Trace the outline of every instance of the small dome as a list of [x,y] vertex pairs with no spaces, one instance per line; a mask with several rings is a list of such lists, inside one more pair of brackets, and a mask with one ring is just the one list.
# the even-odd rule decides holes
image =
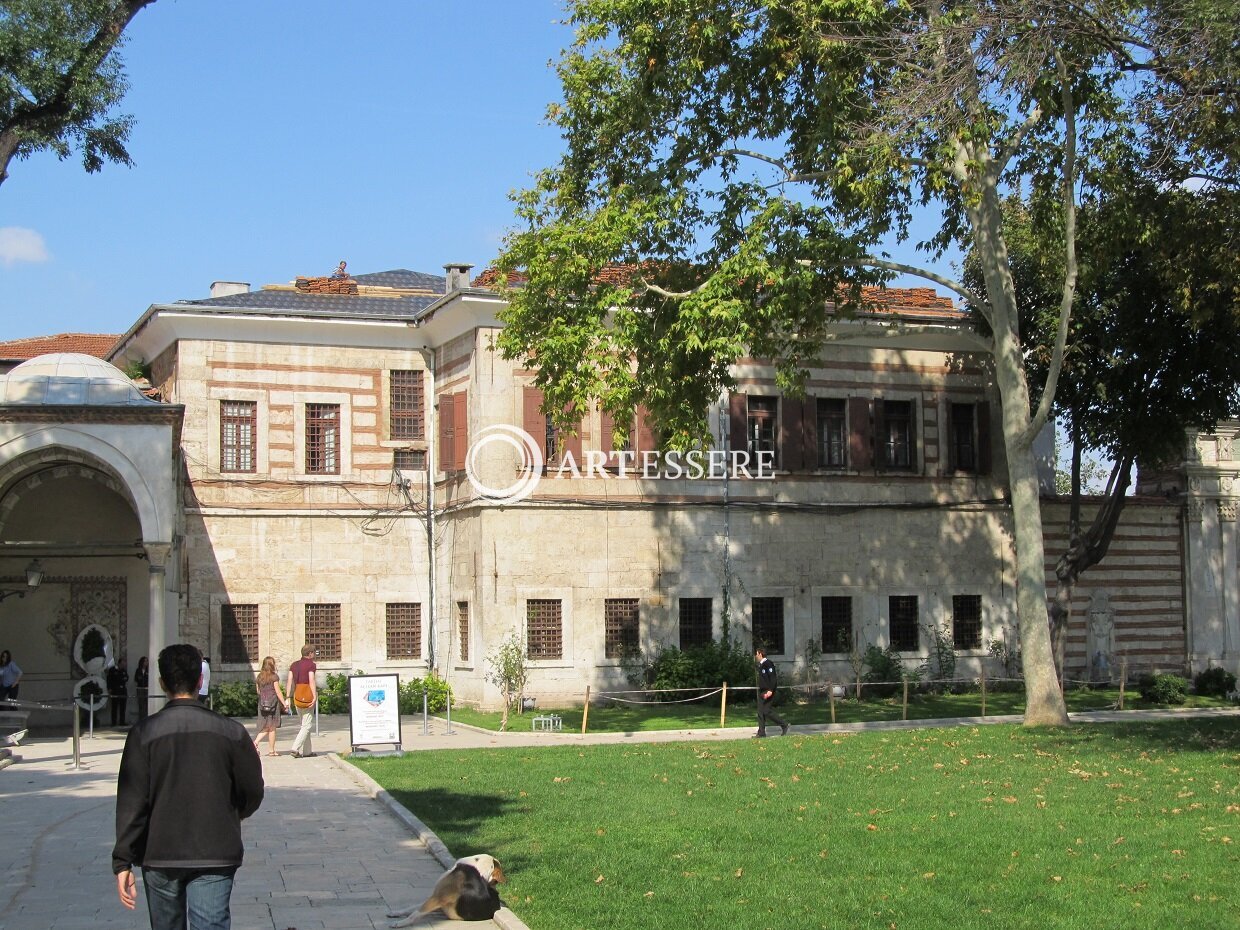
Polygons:
[[94,356],[78,353],[52,353],[33,358],[19,364],[0,380],[0,403],[26,405],[90,405],[111,406],[145,405],[154,403],[143,395],[126,375],[113,365]]

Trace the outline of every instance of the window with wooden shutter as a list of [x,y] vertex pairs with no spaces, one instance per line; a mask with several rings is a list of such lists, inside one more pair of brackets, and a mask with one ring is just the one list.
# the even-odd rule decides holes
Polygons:
[[440,394],[438,404],[438,421],[439,447],[437,459],[439,470],[448,475],[455,470],[455,450],[454,446],[455,432],[454,394]]
[[[565,459],[565,455],[570,453],[576,467],[581,471],[583,462],[582,445],[582,421],[578,420],[573,430],[562,430],[557,427],[552,417],[543,412],[544,394],[540,389],[527,385],[523,390],[523,429],[537,442],[543,443],[544,469],[556,469]],[[609,437],[604,434],[604,442]]]
[[[805,433],[807,425],[805,419],[805,401],[800,398],[784,396],[778,400],[780,411],[780,426],[778,444],[779,453],[777,457],[781,468],[788,471],[799,471],[804,469],[809,462],[806,451]],[[808,448],[812,450],[812,441]]]
[[980,595],[954,595],[952,599],[952,627],[954,648],[960,650],[974,650],[982,648],[982,612]]
[[977,469],[975,418],[975,406],[969,403],[950,403],[949,408],[950,437],[949,462],[952,471],[957,472],[974,473]]
[[468,419],[468,392],[462,391],[454,394],[453,413],[454,420],[453,439],[453,469],[458,472],[464,470],[468,451],[469,440]]
[[852,609],[852,598],[848,596],[822,596],[821,601],[821,643],[823,652],[841,654],[850,652],[853,642]]
[[729,396],[729,447],[731,451],[744,451],[748,449],[748,398],[746,394],[734,393]]
[[777,445],[777,425],[778,399],[774,397],[752,396],[747,397],[747,451],[749,452],[751,464],[757,464],[759,453],[770,453],[764,457],[778,468],[780,464]]
[[620,659],[635,655],[639,652],[639,601],[635,598],[610,598],[604,600],[605,658]]
[[303,641],[315,649],[318,658],[328,661],[339,661],[342,656],[341,633],[341,604],[305,604],[305,635]]
[[421,632],[421,616],[420,603],[387,603],[385,607],[385,625],[386,657],[390,660],[401,660],[420,659],[422,655]]
[[753,640],[755,647],[763,646],[768,655],[785,655],[784,614],[784,599],[780,597],[755,597],[752,601],[752,618]]
[[981,475],[987,475],[991,473],[992,463],[990,418],[991,414],[989,401],[981,401],[976,406],[977,464],[977,472]]
[[843,468],[847,466],[848,437],[846,431],[846,403],[844,399],[834,398],[816,398],[817,440],[817,462],[819,468]]
[[889,631],[890,645],[894,650],[902,652],[915,652],[920,650],[920,633],[917,596],[889,596]]
[[912,470],[916,464],[916,456],[913,402],[909,401],[884,400],[879,402],[881,409],[881,420],[876,412],[876,429],[880,444],[881,460],[883,467],[894,470]]
[[681,649],[685,649],[709,644],[713,640],[712,621],[713,603],[711,598],[680,598],[679,603],[679,644]]
[[528,599],[526,603],[527,611],[527,658],[534,660],[557,660],[563,658],[563,640],[561,602],[559,599]]
[[419,370],[391,370],[389,374],[389,433],[392,440],[420,441],[425,439],[425,422],[423,372]]
[[258,604],[221,604],[221,630],[220,655],[222,663],[257,664],[259,651]]

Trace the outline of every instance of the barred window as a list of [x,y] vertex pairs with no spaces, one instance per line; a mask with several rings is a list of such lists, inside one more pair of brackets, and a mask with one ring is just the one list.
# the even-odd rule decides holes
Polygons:
[[341,604],[305,604],[305,631],[304,642],[315,649],[318,658],[328,661],[339,661],[342,657],[341,634]]
[[426,450],[399,449],[394,451],[394,458],[393,465],[396,470],[413,471],[426,471]]
[[679,602],[680,649],[709,644],[712,640],[712,610],[713,606],[711,598],[681,598]]
[[422,654],[421,643],[421,616],[420,603],[387,603],[385,609],[386,656],[390,660],[407,659],[420,659]]
[[221,604],[221,625],[220,655],[222,663],[257,664],[259,649],[258,624],[258,605],[250,604]]
[[469,602],[460,600],[457,604],[457,615],[460,646],[460,661],[464,663],[468,662],[470,653],[469,646],[470,635],[469,616]]
[[[747,402],[747,448],[753,462],[758,462],[758,452],[776,453],[778,399],[774,397],[749,396]],[[774,461],[773,454],[770,460]]]
[[951,462],[954,470],[962,472],[976,472],[978,463],[977,458],[975,415],[975,405],[966,403],[951,403],[950,408],[950,422]]
[[782,597],[754,597],[752,603],[753,640],[755,647],[763,646],[768,655],[785,655],[784,620],[784,601]]
[[914,445],[913,422],[913,405],[911,401],[888,401],[882,402],[883,414],[883,433],[880,437],[883,466],[893,469],[909,469],[914,467],[916,459]]
[[529,659],[561,659],[563,654],[562,623],[561,601],[557,599],[528,599],[527,603],[527,654]]
[[306,437],[305,466],[307,474],[340,474],[340,406],[336,404],[316,404],[306,404]]
[[852,598],[848,596],[823,596],[821,600],[821,620],[822,648],[824,653],[849,653],[853,643],[852,614]]
[[980,595],[954,595],[952,601],[953,613],[952,617],[953,643],[955,649],[980,649],[982,645],[982,615]]
[[635,598],[611,598],[604,601],[605,658],[617,659],[636,654],[639,647],[639,601]]
[[221,453],[220,472],[252,473],[256,471],[256,430],[257,424],[256,403],[252,401],[230,401],[221,401],[220,414],[221,438]]
[[891,646],[894,650],[904,652],[914,652],[920,650],[920,643],[918,609],[918,596],[889,596],[889,634]]
[[419,370],[392,370],[390,374],[389,396],[390,436],[391,440],[411,440],[420,441],[425,439],[425,426],[423,373]]

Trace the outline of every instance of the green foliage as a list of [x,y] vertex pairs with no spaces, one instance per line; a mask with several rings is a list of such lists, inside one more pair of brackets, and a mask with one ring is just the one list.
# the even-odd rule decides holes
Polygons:
[[1223,697],[1236,689],[1236,676],[1221,667],[1214,667],[1198,673],[1193,680],[1194,691],[1200,695],[1205,695]]
[[125,165],[132,164],[125,146],[132,124],[132,117],[113,113],[128,88],[119,50],[123,31],[135,14],[155,0],[7,0],[0,8],[0,145],[0,183],[5,179],[12,158],[25,159],[40,151],[51,151],[63,160],[79,149],[85,170],[96,173],[109,161]]
[[232,717],[256,717],[258,713],[257,693],[254,682],[249,680],[226,681],[213,684],[210,689],[211,705],[216,712]]
[[[347,714],[350,709],[349,680],[350,675],[346,673],[327,673],[324,684],[318,688],[318,709],[320,714]],[[351,675],[364,675],[363,671],[355,669]]]
[[899,690],[898,685],[906,679],[912,682],[918,681],[920,676],[918,671],[908,669],[904,663],[901,654],[889,645],[885,650],[871,644],[864,653],[864,664],[867,670],[862,677],[862,681],[871,685],[865,689],[867,695],[888,696]]
[[1138,683],[1139,690],[1143,699],[1152,703],[1176,705],[1185,703],[1189,683],[1183,677],[1172,674],[1162,673],[1155,675],[1148,674],[1142,676]]
[[[755,667],[753,657],[738,643],[714,641],[684,649],[673,646],[662,646],[645,667],[638,686],[653,690],[701,689],[705,691],[717,689],[725,682],[734,687],[750,685],[754,681]],[[660,696],[668,700],[681,700],[687,695],[671,693]],[[735,696],[735,700],[750,700],[753,696],[746,691]]]
[[928,624],[924,627],[930,638],[930,655],[926,663],[921,666],[920,672],[925,679],[936,682],[935,687],[943,687],[942,682],[951,682],[955,677],[958,656],[955,650],[952,629],[947,625],[937,626]]
[[423,696],[425,692],[427,712],[433,714],[439,714],[445,711],[451,697],[451,686],[432,671],[424,678],[412,678],[400,684],[399,693],[400,713],[404,715],[420,715],[423,710]]
[[497,645],[487,657],[486,680],[500,689],[504,696],[503,719],[501,729],[506,729],[509,711],[522,695],[528,678],[529,668],[525,647],[514,630],[507,638]]
[[1011,648],[1006,638],[998,638],[990,641],[987,646],[987,651],[990,656],[998,660],[1003,665],[1003,678],[1016,678],[1020,671],[1020,661],[1019,648]]

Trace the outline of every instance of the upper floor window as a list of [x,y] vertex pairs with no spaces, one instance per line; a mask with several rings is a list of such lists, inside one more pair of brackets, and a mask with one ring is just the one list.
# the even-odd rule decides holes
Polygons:
[[312,403],[306,405],[306,425],[305,468],[307,474],[340,474],[340,405]]
[[913,427],[914,418],[912,401],[879,401],[882,409],[882,428],[878,435],[881,462],[884,467],[892,469],[912,469],[916,463]]
[[759,452],[770,453],[772,462],[777,452],[777,425],[778,397],[747,396],[747,411],[746,430],[747,450],[755,462]]
[[816,404],[817,418],[818,466],[822,468],[843,468],[848,464],[847,459],[848,436],[846,430],[846,401],[840,398],[817,398]]
[[948,450],[950,471],[986,475],[990,470],[989,405],[985,402],[975,403],[953,403],[949,405],[949,424]]
[[395,440],[421,441],[425,439],[425,424],[423,374],[420,370],[394,370],[390,372],[389,393],[389,417],[390,439]]
[[239,401],[223,400],[220,409],[221,441],[221,455],[220,472],[254,473],[256,469],[257,404],[252,401]]
[[398,449],[393,451],[393,466],[395,470],[426,471],[426,451],[414,449]]

